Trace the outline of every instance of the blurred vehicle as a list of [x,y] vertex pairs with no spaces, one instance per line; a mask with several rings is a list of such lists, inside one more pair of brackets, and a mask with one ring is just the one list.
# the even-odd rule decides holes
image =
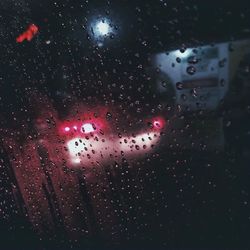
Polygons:
[[128,250],[179,249],[200,249],[249,248],[249,214],[250,96],[250,27],[250,9],[248,1],[228,1],[168,0],[73,1],[3,0],[0,4],[0,42],[2,50],[0,67],[0,249],[42,249],[46,250],[79,249],[99,250],[114,249]]
[[[58,138],[63,142],[59,144],[60,150],[65,154],[64,158],[66,159],[68,165],[74,167],[85,167],[90,168],[97,165],[109,164],[113,162],[121,163],[122,159],[130,159],[135,161],[138,158],[144,157],[155,149],[160,142],[162,133],[165,129],[165,120],[161,117],[157,117],[141,119],[137,124],[131,124],[132,120],[128,117],[127,123],[123,119],[114,108],[96,106],[91,108],[85,106],[77,103],[77,107],[70,107],[71,112],[63,121],[59,120],[54,120],[55,127],[53,131],[44,123],[45,119],[39,116],[38,121],[43,121],[43,123],[37,124],[38,132],[43,135],[43,140],[47,142],[47,146],[51,147],[51,137]],[[129,128],[125,128],[126,123]]]

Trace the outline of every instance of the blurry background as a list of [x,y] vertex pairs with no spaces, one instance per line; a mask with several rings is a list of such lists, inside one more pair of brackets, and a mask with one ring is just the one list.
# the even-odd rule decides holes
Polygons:
[[[0,72],[0,131],[1,135],[0,154],[0,204],[2,249],[9,249],[79,249],[102,249],[116,247],[120,249],[157,249],[206,247],[213,248],[249,248],[248,232],[250,219],[249,208],[250,102],[250,19],[250,9],[248,1],[134,1],[70,1],[2,0],[0,4],[0,45],[1,49]],[[122,126],[121,136],[131,136],[144,127],[142,121],[161,115],[167,123],[156,150],[131,163],[125,160],[121,163],[102,164],[90,171],[90,178],[83,170],[66,167],[62,140],[55,132],[59,121],[67,120],[79,104],[78,112],[96,113],[97,107],[104,107],[114,115],[107,121],[114,133]],[[17,42],[16,38],[26,30],[30,24],[35,24],[40,31],[29,41]],[[59,159],[53,160],[55,153]]]

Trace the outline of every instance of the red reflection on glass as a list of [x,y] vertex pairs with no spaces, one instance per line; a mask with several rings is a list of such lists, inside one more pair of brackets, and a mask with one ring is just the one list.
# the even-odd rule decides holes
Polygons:
[[72,136],[83,136],[83,134],[96,133],[100,132],[105,126],[104,127],[103,123],[101,119],[96,119],[95,121],[91,120],[83,121],[67,121],[63,122],[59,125],[58,130],[59,134],[63,135]]
[[37,34],[39,29],[38,28],[35,24],[30,24],[27,30],[25,31],[16,38],[16,42],[18,43],[22,43],[24,40],[31,41],[36,34]]
[[156,129],[162,129],[165,125],[165,120],[163,118],[159,117],[157,119],[156,117],[153,121],[153,127]]

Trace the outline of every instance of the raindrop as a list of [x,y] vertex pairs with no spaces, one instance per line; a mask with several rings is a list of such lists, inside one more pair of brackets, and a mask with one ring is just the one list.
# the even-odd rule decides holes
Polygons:
[[193,49],[192,51],[195,55],[196,53],[197,55],[198,51],[197,49]]
[[180,49],[180,52],[183,53],[186,51],[186,46],[184,45],[182,45]]
[[181,63],[181,58],[177,57],[176,60],[177,63]]
[[106,118],[107,120],[111,120],[112,118],[112,114],[109,112],[106,113]]
[[188,66],[186,71],[187,71],[188,74],[193,75],[195,74],[196,70],[197,69],[193,66]]
[[195,98],[197,98],[197,92],[195,88],[193,89],[192,89],[190,93],[191,93],[191,95]]
[[153,128],[154,127],[152,123],[150,122],[148,122],[148,126],[151,128]]
[[181,90],[183,88],[183,84],[181,82],[177,82],[176,84],[176,88],[179,90]]
[[199,62],[199,59],[195,56],[190,56],[188,59],[188,63],[191,64],[195,64]]
[[162,80],[161,86],[162,84],[162,87],[166,88],[167,86],[167,82],[163,81]]
[[226,62],[226,59],[225,58],[219,61],[219,67],[224,67]]

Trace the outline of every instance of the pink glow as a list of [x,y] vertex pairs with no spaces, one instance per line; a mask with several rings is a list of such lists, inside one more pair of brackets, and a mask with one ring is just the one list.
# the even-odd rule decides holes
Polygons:
[[163,118],[159,117],[157,119],[156,117],[153,121],[153,126],[154,128],[160,130],[158,129],[163,129],[163,128],[165,125],[165,120]]
[[70,130],[70,128],[68,127],[66,127],[64,128],[65,132],[69,132]]

